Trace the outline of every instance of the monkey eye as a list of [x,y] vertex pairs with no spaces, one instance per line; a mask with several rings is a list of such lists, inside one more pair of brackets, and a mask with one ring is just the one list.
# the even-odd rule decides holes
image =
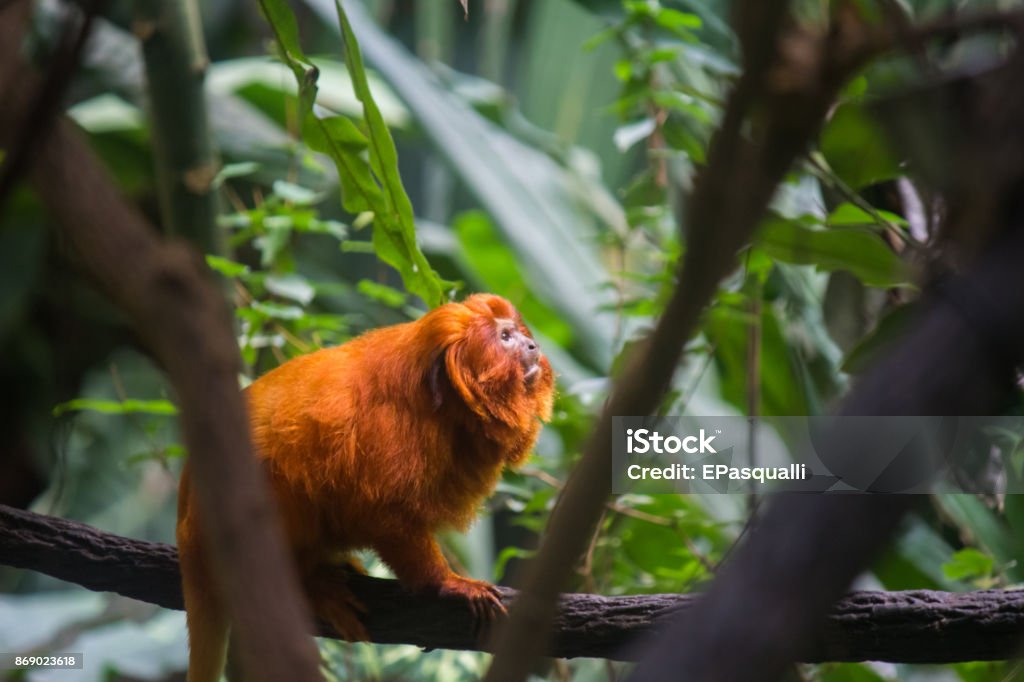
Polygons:
[[512,340],[512,331],[508,328],[503,328],[500,333],[500,338],[502,343],[508,345]]

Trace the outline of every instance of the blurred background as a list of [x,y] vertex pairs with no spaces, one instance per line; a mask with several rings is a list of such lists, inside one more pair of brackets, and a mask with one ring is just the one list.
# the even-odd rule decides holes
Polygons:
[[[728,3],[715,0],[470,0],[467,19],[456,0],[370,0],[345,3],[368,64],[371,89],[398,147],[401,178],[414,206],[419,245],[442,278],[462,283],[456,296],[487,290],[507,297],[521,310],[559,374],[556,415],[524,470],[507,475],[471,533],[443,538],[451,563],[474,576],[510,584],[531,550],[625,355],[663,309],[685,241],[678,218],[738,67],[737,42],[729,27]],[[871,114],[873,103],[921,86],[935,69],[952,78],[998,60],[1006,46],[995,38],[937,46],[926,55],[929,69],[909,58],[874,63],[845,89],[816,145],[786,179],[756,240],[747,247],[689,346],[662,414],[731,415],[811,415],[825,412],[911,313],[942,208]],[[19,187],[0,218],[0,502],[78,520],[117,534],[172,543],[177,479],[185,452],[176,429],[174,396],[118,312],[69,266],[45,214],[27,187]],[[255,1],[211,0],[199,3],[208,56],[207,99],[211,135],[223,164],[216,183],[224,247],[207,260],[229,283],[247,381],[294,355],[342,342],[366,329],[416,318],[425,306],[377,256],[365,215],[343,211],[335,165],[300,140],[294,75],[273,56],[272,34]],[[84,651],[84,671],[34,671],[27,680],[183,680],[187,642],[183,615],[0,566],[0,651]],[[610,503],[572,588],[606,595],[692,591],[709,580],[756,502],[744,496],[626,496]],[[1007,587],[1020,583],[1024,510],[1016,500],[945,495],[908,520],[897,541],[858,586],[878,589]],[[115,0],[97,22],[65,104],[125,193],[154,219],[159,213],[143,68],[129,1]],[[475,680],[484,668],[484,654],[323,641],[325,666],[336,678]],[[304,50],[320,70],[318,108],[359,119],[363,114],[344,63],[333,1],[294,1]],[[803,666],[803,677],[824,680],[1003,680],[1017,672],[1010,663],[976,663],[939,667],[866,664]],[[29,50],[44,65],[55,48],[68,6],[56,0],[37,0]],[[537,674],[555,680],[618,679],[626,667],[598,660],[552,661]],[[1006,9],[1016,1],[909,0],[895,3],[909,19],[928,19],[960,9]],[[829,2],[800,0],[797,15],[809,27],[824,25]]]

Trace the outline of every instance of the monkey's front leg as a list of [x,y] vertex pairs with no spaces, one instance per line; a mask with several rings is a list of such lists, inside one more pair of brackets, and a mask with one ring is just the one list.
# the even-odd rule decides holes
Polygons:
[[375,548],[381,558],[394,572],[398,579],[406,589],[418,592],[433,592],[445,597],[458,597],[467,601],[471,610],[478,621],[491,620],[497,613],[505,613],[506,609],[501,600],[501,594],[495,586],[487,582],[463,577],[452,571],[444,557],[437,542],[429,531],[421,530],[377,544]]

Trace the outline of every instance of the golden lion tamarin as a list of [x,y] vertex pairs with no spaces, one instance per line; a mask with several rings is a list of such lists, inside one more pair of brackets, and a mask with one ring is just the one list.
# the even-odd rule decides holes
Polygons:
[[[451,571],[433,535],[442,528],[467,529],[483,499],[493,490],[504,467],[524,461],[553,407],[553,372],[515,308],[502,297],[481,294],[439,307],[416,321],[371,331],[340,346],[292,359],[253,382],[245,391],[256,453],[265,464],[291,548],[314,611],[348,639],[367,639],[356,601],[332,568],[351,550],[373,548],[407,589],[464,597],[479,618],[504,610],[497,592],[491,584],[462,577]],[[229,624],[205,558],[186,464],[180,485],[177,534],[190,643],[189,682],[216,682],[224,667]]]

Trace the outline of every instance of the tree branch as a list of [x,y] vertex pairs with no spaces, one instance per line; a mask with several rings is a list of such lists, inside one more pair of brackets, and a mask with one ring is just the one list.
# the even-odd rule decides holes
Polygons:
[[[1024,591],[986,590],[964,594],[920,590],[899,592],[854,592],[839,600],[804,659],[808,662],[874,660],[907,663],[945,663],[976,660],[996,660],[1020,655],[1019,645],[1024,635]],[[175,547],[117,536],[80,523],[0,506],[0,556],[4,564],[36,571],[97,591],[109,591],[167,608],[183,608]],[[568,658],[586,656],[628,661],[635,656],[630,643],[663,628],[670,616],[693,608],[697,595],[650,595],[611,597],[569,593],[561,597],[549,655]],[[407,593],[394,581],[361,576],[346,576],[355,594],[367,608],[366,623],[372,642],[465,650],[483,650],[471,615],[463,601]],[[514,599],[516,591],[503,589],[505,600]],[[336,637],[327,627],[319,628],[322,636]]]

